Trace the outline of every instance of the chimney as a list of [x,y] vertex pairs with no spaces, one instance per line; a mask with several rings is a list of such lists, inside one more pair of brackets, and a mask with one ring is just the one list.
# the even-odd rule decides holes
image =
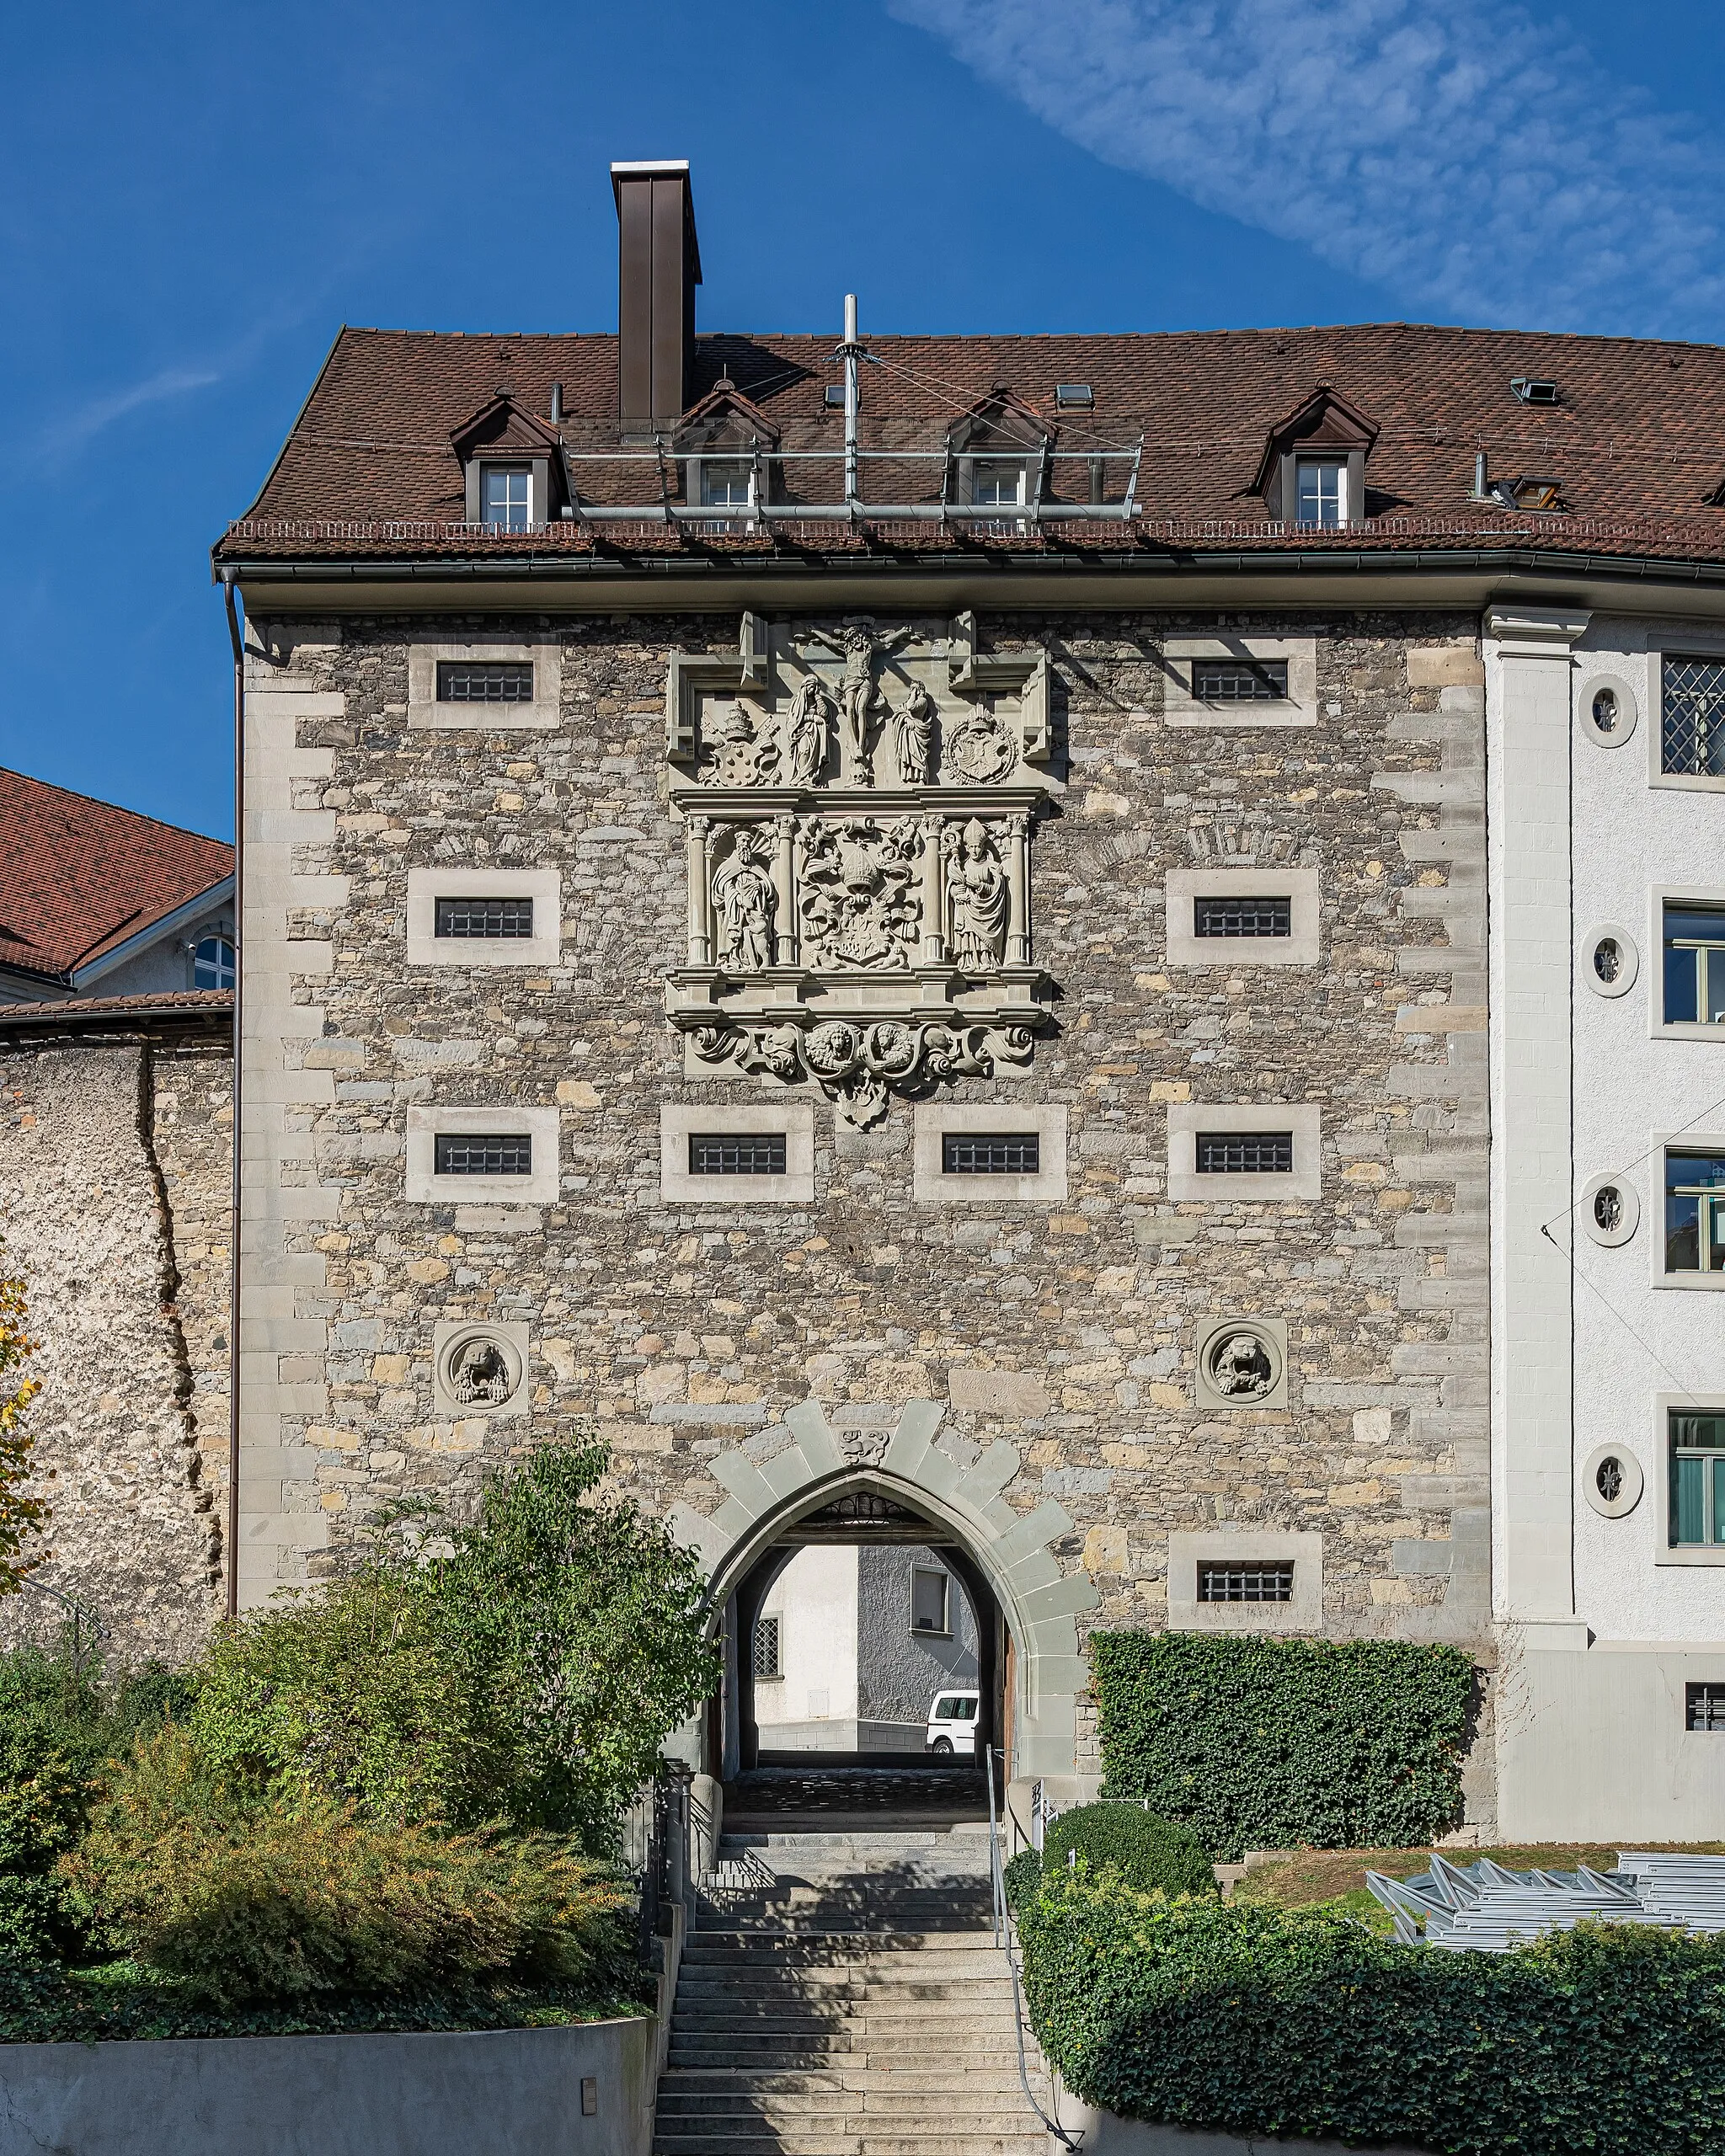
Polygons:
[[646,435],[673,425],[688,404],[693,355],[695,286],[702,281],[687,161],[613,163],[611,170],[619,222],[619,416],[624,436]]

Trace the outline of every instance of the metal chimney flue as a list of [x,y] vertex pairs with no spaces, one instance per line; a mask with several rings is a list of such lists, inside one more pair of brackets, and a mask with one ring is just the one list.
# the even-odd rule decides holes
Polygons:
[[611,172],[619,222],[619,421],[624,438],[649,437],[673,427],[690,401],[693,359],[695,287],[702,280],[687,162],[663,160],[612,163]]

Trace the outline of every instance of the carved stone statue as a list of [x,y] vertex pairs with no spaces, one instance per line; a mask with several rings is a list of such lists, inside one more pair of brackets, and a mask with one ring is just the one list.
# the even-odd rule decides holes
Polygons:
[[712,895],[718,926],[718,964],[735,976],[753,974],[769,969],[773,962],[773,916],[777,899],[772,877],[762,862],[769,857],[769,842],[761,831],[745,826],[739,832],[733,851],[713,874]]
[[945,760],[951,768],[972,783],[990,783],[1007,776],[1017,762],[1017,746],[1000,714],[984,702],[969,707],[957,723],[944,728]]
[[510,1398],[516,1386],[507,1356],[496,1342],[480,1338],[468,1341],[462,1346],[449,1369],[448,1388],[454,1399],[463,1405],[502,1405]]
[[1003,960],[1011,893],[993,836],[980,819],[973,818],[962,826],[948,826],[944,842],[947,861],[947,887],[951,913],[953,958],[960,969],[971,974],[996,972]]
[[905,702],[894,712],[892,721],[892,744],[901,785],[917,787],[927,782],[933,750],[937,713],[934,700],[921,682],[913,682]]
[[810,787],[819,782],[826,764],[831,723],[836,709],[821,680],[812,672],[805,675],[795,691],[783,722],[782,744],[787,777],[792,784]]
[[886,708],[876,677],[879,661],[915,637],[916,631],[909,625],[883,638],[870,618],[861,617],[846,622],[838,636],[810,626],[802,633],[842,657],[845,669],[838,691],[840,733],[846,755],[848,782],[862,787],[873,784],[871,749],[876,722]]
[[1266,1344],[1255,1333],[1243,1330],[1226,1337],[1211,1349],[1209,1358],[1209,1378],[1217,1394],[1244,1399],[1263,1397],[1273,1392],[1276,1380],[1274,1369]]

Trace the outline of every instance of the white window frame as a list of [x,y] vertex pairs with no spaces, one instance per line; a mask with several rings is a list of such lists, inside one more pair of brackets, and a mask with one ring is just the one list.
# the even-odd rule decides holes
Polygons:
[[[1168,1198],[1174,1202],[1225,1203],[1277,1201],[1313,1202],[1322,1198],[1322,1107],[1315,1103],[1265,1102],[1249,1104],[1171,1104],[1168,1109]],[[1292,1134],[1294,1166],[1291,1174],[1199,1174],[1195,1167],[1198,1134],[1284,1130]]]
[[[1344,530],[1349,528],[1352,514],[1349,500],[1349,460],[1345,452],[1339,456],[1294,455],[1294,515],[1291,520],[1298,530]],[[1303,516],[1304,477],[1308,471],[1319,474],[1317,497],[1320,510],[1323,505],[1322,473],[1332,472],[1336,475],[1335,503],[1337,515],[1334,523],[1326,522],[1322,516],[1309,520]]]
[[[1650,1194],[1658,1209],[1648,1239],[1652,1283],[1655,1288],[1680,1292],[1716,1293],[1725,1289],[1725,1271],[1670,1272],[1665,1269],[1667,1226],[1666,1204],[1669,1189],[1667,1162],[1669,1153],[1725,1155],[1725,1134],[1685,1130],[1654,1133],[1651,1149],[1656,1178]],[[1725,1190],[1722,1190],[1720,1202],[1725,1204]]]
[[[951,1573],[943,1566],[913,1564],[911,1569],[911,1604],[908,1614],[910,1636],[915,1639],[952,1640],[953,1635],[952,1604],[953,1581]],[[943,1625],[939,1629],[922,1628],[916,1625],[916,1582],[919,1577],[937,1578],[942,1582],[942,1606]]]
[[[1027,505],[1028,467],[1023,458],[1007,455],[978,455],[969,460],[968,499],[974,505],[1008,510],[1021,510]],[[1007,473],[1013,474],[1013,492],[1009,495],[980,494],[978,488],[985,485],[998,485]]]
[[1670,1447],[1669,1418],[1671,1412],[1725,1413],[1725,1394],[1667,1393],[1657,1394],[1654,1405],[1653,1485],[1657,1512],[1654,1524],[1655,1565],[1662,1566],[1725,1566],[1725,1545],[1678,1545],[1670,1541]]
[[[1318,873],[1316,869],[1281,867],[1228,867],[1168,870],[1164,891],[1168,965],[1224,968],[1231,971],[1263,966],[1316,966],[1321,960],[1321,899]],[[1290,933],[1286,938],[1198,937],[1194,928],[1195,903],[1204,898],[1242,899],[1284,897],[1290,902]]]
[[[1162,643],[1163,720],[1169,728],[1201,729],[1284,728],[1316,725],[1319,719],[1316,637],[1291,638],[1233,634],[1222,636],[1169,635]],[[1224,708],[1194,697],[1192,690],[1194,659],[1286,661],[1289,687],[1285,701],[1245,703]]]
[[[992,1103],[933,1103],[913,1105],[913,1203],[977,1205],[1004,1202],[1054,1203],[1065,1201],[1069,1190],[1067,1110],[1064,1104],[1017,1104],[1007,1099]],[[949,1175],[943,1170],[944,1136],[991,1132],[1033,1134],[1038,1137],[1039,1168],[1035,1175]]]
[[[699,507],[713,509],[734,515],[753,510],[756,506],[756,478],[754,462],[750,457],[715,456],[697,460]],[[740,501],[727,497],[720,501],[713,492],[715,475],[722,472],[742,472],[745,493]]]
[[[1169,1630],[1274,1634],[1307,1633],[1322,1630],[1323,1617],[1323,1535],[1317,1532],[1282,1532],[1227,1529],[1170,1533],[1167,1578],[1167,1623]],[[1292,1561],[1294,1568],[1291,1598],[1284,1604],[1201,1603],[1198,1598],[1198,1570],[1199,1564],[1231,1566]]]
[[[406,924],[408,965],[444,969],[556,967],[561,956],[561,876],[557,869],[494,869],[420,867],[409,869]],[[530,937],[439,937],[435,932],[436,905],[439,899],[529,899],[533,904],[534,934]]]
[[1649,684],[1648,739],[1648,783],[1657,789],[1717,792],[1725,791],[1725,776],[1664,771],[1663,747],[1664,731],[1664,670],[1666,659],[1698,659],[1725,666],[1725,635],[1712,628],[1675,637],[1648,651]]
[[[543,523],[542,506],[535,503],[534,468],[531,460],[512,457],[480,458],[479,462],[479,521],[488,529],[516,532],[529,531]],[[494,480],[521,481],[523,521],[495,522],[489,515],[489,498]],[[512,483],[507,490],[512,494],[514,490]]]
[[[230,992],[237,984],[238,957],[237,941],[231,924],[223,923],[204,926],[187,944],[188,985],[195,991],[211,992]],[[229,969],[236,978],[227,983],[200,984],[197,979],[200,948],[206,942],[214,942],[227,947],[229,956]]]
[[[561,724],[562,643],[553,636],[510,641],[436,642],[416,639],[409,643],[407,723],[410,728],[448,728],[500,733],[552,728]],[[495,703],[439,702],[437,696],[437,670],[440,664],[531,663],[534,669],[534,697],[531,702]]]
[[[660,1106],[660,1197],[663,1203],[681,1206],[811,1205],[814,1203],[814,1110],[812,1102],[787,1097],[766,1106],[668,1102]],[[786,1172],[782,1175],[693,1175],[687,1166],[690,1136],[708,1131],[750,1135],[783,1132],[786,1143]]]
[[[534,1206],[556,1203],[560,1192],[560,1115],[557,1107],[437,1106],[411,1106],[407,1111],[405,1197],[409,1203],[444,1205]],[[533,1166],[527,1177],[439,1175],[435,1170],[435,1140],[440,1134],[531,1134]]]
[[[1725,918],[1725,889],[1717,886],[1659,886],[1650,893],[1648,948],[1658,953],[1658,967],[1649,966],[1649,1029],[1650,1038],[1701,1041],[1725,1046],[1725,1020],[1667,1022],[1664,1015],[1665,981],[1664,910],[1666,905],[1717,908]],[[1725,955],[1717,963],[1725,969]]]

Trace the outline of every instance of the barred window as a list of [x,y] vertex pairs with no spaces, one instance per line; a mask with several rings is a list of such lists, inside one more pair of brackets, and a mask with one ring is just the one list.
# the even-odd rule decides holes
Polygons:
[[1039,1134],[1033,1132],[1012,1134],[943,1134],[942,1172],[950,1175],[1035,1175],[1039,1173]]
[[1662,712],[1662,770],[1666,774],[1725,777],[1725,664],[1716,660],[1668,657],[1664,663]]
[[534,697],[534,669],[532,662],[439,662],[436,668],[436,696],[439,702],[531,702]]
[[782,1620],[777,1614],[760,1617],[754,1626],[751,1668],[756,1680],[776,1680],[782,1676]]
[[689,1139],[689,1172],[692,1175],[727,1176],[784,1176],[787,1172],[787,1134],[782,1132],[761,1134],[691,1134]]
[[1290,1132],[1198,1133],[1196,1139],[1196,1171],[1199,1174],[1293,1174],[1293,1137]]
[[1192,661],[1192,695],[1195,700],[1208,702],[1247,702],[1285,701],[1288,697],[1289,663],[1284,660],[1202,658]]
[[483,1134],[437,1134],[435,1146],[435,1172],[440,1176],[529,1176],[532,1171],[532,1139],[530,1133]]
[[1261,897],[1199,896],[1194,899],[1194,936],[1200,938],[1286,938],[1291,936],[1291,899],[1285,897]]
[[1701,1682],[1687,1684],[1685,1689],[1685,1726],[1689,1731],[1713,1732],[1725,1731],[1725,1684]]
[[1292,1600],[1295,1565],[1293,1560],[1248,1562],[1200,1562],[1198,1566],[1197,1598],[1199,1603],[1263,1604],[1286,1604]]
[[435,901],[435,934],[438,938],[530,939],[533,934],[533,899],[439,898]]

